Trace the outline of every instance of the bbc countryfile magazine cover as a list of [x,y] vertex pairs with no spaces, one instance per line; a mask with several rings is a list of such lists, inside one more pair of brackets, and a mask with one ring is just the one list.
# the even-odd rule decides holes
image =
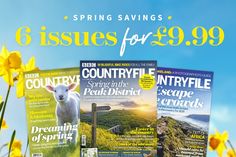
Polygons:
[[80,74],[80,92],[81,99],[80,103],[81,109],[81,130],[80,128],[82,153],[84,146],[88,151],[90,147],[99,149],[97,153],[99,157],[115,156],[113,157],[128,156],[132,156],[141,157],[155,150],[157,146],[156,130],[157,122],[157,108],[156,104],[157,100],[156,75],[157,64],[156,61],[94,61],[87,61],[81,60],[80,65],[81,69]]
[[197,156],[201,157],[206,156],[207,149],[208,133],[210,116],[211,104],[211,90],[213,86],[213,72],[181,69],[167,68],[158,67],[157,74],[157,87],[158,95],[157,93],[158,109],[158,119],[157,130],[158,144],[157,151],[159,157],[168,156]]
[[[41,154],[31,154],[33,140],[28,128],[31,126],[28,116],[30,112],[29,107],[33,103],[42,114],[37,118],[46,116],[41,100],[28,100],[29,89],[26,89],[26,77],[33,77],[37,73],[42,73],[46,71],[54,71],[76,67],[80,69],[81,60],[100,61],[156,61],[159,67],[174,69],[186,69],[193,71],[214,72],[213,83],[211,87],[211,109],[204,109],[200,112],[209,114],[209,128],[204,133],[208,134],[205,157],[236,157],[236,127],[235,123],[236,101],[235,91],[236,87],[236,66],[234,49],[236,32],[234,26],[236,22],[235,14],[236,0],[228,0],[224,1],[216,0],[180,1],[169,0],[147,1],[130,1],[120,0],[110,1],[106,0],[92,1],[75,0],[67,1],[43,0],[39,1],[21,0],[17,1],[9,0],[1,0],[0,5],[0,157],[56,157],[60,155],[65,157],[82,156],[94,157],[99,156],[97,147],[84,148],[86,136],[81,136],[80,118],[84,111],[75,112],[79,119],[62,121],[66,127],[78,124],[77,129],[65,129],[64,133],[78,138],[50,141],[50,143],[55,143],[55,148],[49,147],[45,148],[51,155]],[[75,111],[75,108],[68,106],[75,103],[63,103],[64,97],[55,96],[58,91],[54,89],[58,85],[50,84],[42,91],[36,92],[31,97],[46,93],[52,102],[48,112],[59,107],[69,111]],[[182,156],[169,153],[175,147],[181,147],[181,141],[187,142],[184,138],[176,139],[181,136],[185,138],[188,133],[176,134],[176,130],[160,138],[168,142],[165,146],[168,154],[162,156],[168,157]],[[55,111],[51,114],[53,121],[37,126],[42,132],[37,136],[48,137],[51,125],[60,126],[58,115]],[[76,92],[80,97],[80,77],[75,90],[73,83],[63,85],[63,93]],[[161,156],[161,149],[157,149],[141,154],[144,157]],[[164,130],[169,129],[175,124],[180,129],[182,123],[172,123],[165,128],[166,122],[160,122],[156,116],[157,123],[163,125]],[[102,140],[96,131],[96,141],[98,145]],[[122,155],[134,157],[141,156],[134,153]],[[104,142],[108,145],[115,144],[110,139]],[[70,75],[69,70],[62,73],[63,77]],[[161,130],[157,124],[156,130],[156,137]],[[157,100],[155,110],[161,109]],[[157,139],[156,144],[161,147],[161,141]],[[157,89],[155,99],[161,94]],[[188,121],[189,117],[182,117],[181,120]],[[51,133],[58,137],[60,132]],[[207,100],[209,96],[205,96],[200,99]],[[64,111],[64,117],[71,115]],[[104,112],[95,114],[98,118]],[[136,118],[134,126],[140,123]],[[113,154],[106,154],[106,157],[113,157]],[[197,154],[190,154],[191,157],[200,156]],[[124,121],[131,120],[123,116]],[[167,138],[172,136],[176,136],[171,140]],[[93,127],[88,124],[88,130]],[[175,140],[179,141],[171,145]],[[200,114],[199,111],[193,114]],[[178,80],[173,81],[177,84]]]
[[26,113],[28,128],[29,148],[31,156],[54,156],[63,157],[70,153],[70,157],[74,155],[73,147],[79,147],[79,137],[78,133],[80,118],[80,98],[79,89],[80,81],[79,68],[68,68],[66,69],[44,70],[40,70],[28,72],[24,72],[25,95]]

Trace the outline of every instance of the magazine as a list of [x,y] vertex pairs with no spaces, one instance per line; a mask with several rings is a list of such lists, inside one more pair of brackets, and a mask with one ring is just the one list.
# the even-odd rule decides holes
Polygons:
[[156,88],[156,61],[81,61],[80,65],[81,69],[80,73],[81,79],[81,123],[80,127],[81,131],[81,152],[87,152],[91,149],[97,148],[98,154],[99,157],[141,157],[148,156],[152,151],[156,149],[157,144],[156,131],[156,119],[157,113],[156,104],[157,100],[156,97],[157,93]]
[[[75,149],[80,150],[79,137],[78,131],[79,127],[80,119],[80,110],[79,79],[79,68],[70,68],[66,69],[48,70],[33,72],[28,72],[24,74],[25,84],[25,97],[27,116],[29,141],[30,157],[62,157],[76,155],[71,152],[76,153]],[[81,153],[77,152],[77,156]]]
[[213,80],[213,73],[205,71],[199,71],[179,69],[165,68],[159,67],[157,72],[158,110],[157,134],[158,140],[158,144],[157,151],[158,157],[179,157],[188,156],[195,157],[205,157],[207,151],[208,131],[208,127],[210,116],[211,99],[211,95]]

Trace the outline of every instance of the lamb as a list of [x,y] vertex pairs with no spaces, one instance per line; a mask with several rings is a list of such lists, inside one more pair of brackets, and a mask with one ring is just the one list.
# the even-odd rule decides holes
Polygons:
[[[79,122],[80,114],[80,95],[76,92],[72,91],[76,88],[77,85],[73,83],[67,86],[63,84],[60,84],[55,87],[51,86],[52,85],[47,85],[46,88],[49,92],[53,93],[55,99],[57,103],[57,104],[55,112],[57,118],[57,122],[58,126],[64,126],[65,123],[69,123],[73,126],[75,125],[77,126]],[[67,142],[68,143],[76,144],[77,142],[78,130],[76,129],[77,130],[72,130],[72,139],[69,141],[68,139]],[[63,144],[64,139],[59,139],[59,144]]]

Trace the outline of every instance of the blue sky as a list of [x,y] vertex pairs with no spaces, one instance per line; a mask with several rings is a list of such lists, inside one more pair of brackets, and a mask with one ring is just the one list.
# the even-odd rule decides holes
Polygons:
[[[5,45],[11,50],[20,50],[25,63],[31,56],[35,56],[37,64],[41,69],[47,69],[78,66],[81,59],[118,59],[122,60],[133,59],[156,59],[159,66],[167,67],[214,71],[214,80],[212,102],[211,128],[210,133],[216,128],[220,131],[227,130],[230,134],[230,138],[236,148],[236,129],[235,125],[236,97],[235,93],[236,85],[236,71],[232,68],[236,67],[234,48],[236,32],[233,30],[236,23],[235,15],[236,1],[232,0],[221,1],[219,0],[210,0],[176,1],[172,0],[146,1],[129,1],[123,0],[117,1],[101,0],[96,2],[91,0],[83,1],[79,0],[63,1],[50,0],[32,1],[28,0],[22,1],[6,0],[2,0],[0,7],[0,46]],[[196,26],[201,25],[207,28],[217,25],[223,28],[225,33],[225,39],[222,45],[218,47],[214,47],[207,45],[201,47],[185,46],[172,47],[168,46],[162,47],[153,47],[148,44],[138,44],[134,46],[128,46],[123,57],[119,56],[121,40],[127,27],[130,27],[130,33],[135,33],[142,34],[151,31],[155,32],[156,28],[161,25],[168,26],[178,25],[182,27],[188,37],[191,29]],[[39,36],[40,26],[47,26],[47,31],[57,31],[61,32],[66,31],[87,31],[91,32],[98,31],[104,32],[113,31],[117,32],[119,41],[115,47],[98,47],[94,46],[88,47],[78,47],[74,46],[64,47],[43,47],[39,46]],[[0,141],[7,141],[10,137],[10,133],[13,129],[17,129],[17,138],[26,141],[26,122],[24,100],[15,98],[15,88],[12,89],[5,117],[10,127],[9,130],[3,132],[0,136]],[[72,21],[71,19],[74,14],[147,14],[162,14],[165,19],[161,22],[119,22],[115,21],[109,22],[86,22]],[[15,33],[18,28],[25,25],[30,27],[32,31],[32,41],[29,46],[21,47],[15,41]],[[1,87],[0,91],[0,95],[5,96],[6,90],[6,85],[1,78],[0,83]],[[168,15],[173,16],[172,20],[165,20]],[[62,18],[66,15],[70,18],[66,21]],[[214,153],[209,153],[209,157],[214,156]]]

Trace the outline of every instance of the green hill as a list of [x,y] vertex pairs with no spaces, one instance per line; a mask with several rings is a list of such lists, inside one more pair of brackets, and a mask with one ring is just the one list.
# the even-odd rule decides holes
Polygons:
[[206,138],[201,141],[206,143],[201,145],[197,144],[192,144],[188,143],[186,139],[190,139],[194,132],[202,132],[205,137],[207,137],[207,132],[204,132],[204,131],[185,122],[176,120],[170,117],[160,117],[158,121],[158,130],[161,130],[158,135],[158,152],[160,155],[160,157],[172,157],[177,155],[175,154],[180,152],[179,148],[193,148],[197,146],[199,146],[203,148],[206,154],[206,150],[207,138]]
[[[97,128],[97,145],[100,151],[101,150],[114,150],[114,147],[119,145],[121,142],[122,141],[118,142],[115,140],[118,136],[114,134],[113,134],[105,129],[101,128]],[[68,148],[55,148],[47,152],[45,156],[56,157],[60,155],[67,157],[78,157],[80,153],[80,147],[78,142],[77,146],[70,146],[68,150]],[[79,131],[81,136],[81,133],[83,130],[83,134],[86,135],[87,141],[87,147],[91,147],[91,125],[81,122],[80,129]],[[140,142],[135,141],[131,141],[127,143],[131,143],[135,144],[139,143],[143,143],[146,141],[138,141]],[[155,137],[154,142],[156,142],[157,141]],[[132,150],[137,150],[137,148],[135,148]],[[151,150],[155,149],[154,147],[153,149],[149,149]],[[78,140],[79,142],[79,137]],[[124,150],[126,149],[125,147]],[[119,150],[121,150],[120,148]],[[127,133],[128,135],[128,132]]]
[[[116,145],[118,144],[116,142],[115,139],[117,136],[114,134],[113,134],[106,130],[101,128],[97,128],[97,146],[98,144],[100,149],[109,150]],[[83,135],[86,135],[87,141],[87,147],[91,147],[91,125],[84,123],[81,122],[80,128],[80,132],[83,132]]]
[[[99,149],[100,150],[139,150],[140,147],[144,147],[139,145],[141,145],[149,143],[153,144],[153,148],[149,149],[151,150],[156,149],[156,143],[157,139],[155,138],[154,137],[153,141],[147,141],[143,140],[137,141],[132,140],[132,141],[117,141],[118,135],[113,134],[105,129],[101,128],[97,128],[97,146]],[[87,141],[87,147],[91,147],[91,125],[85,123],[81,123],[80,132],[83,132],[83,135],[86,135]],[[119,148],[116,149],[114,148],[122,144],[123,143],[125,143],[131,146],[137,146],[133,148],[124,147],[123,149]],[[129,132],[126,133],[129,134]],[[137,147],[138,145],[139,147],[139,148]]]
[[[111,110],[113,111],[105,112],[98,112],[97,115],[97,123],[98,127],[106,129],[110,128],[117,125],[121,125],[121,134],[125,134],[125,133],[134,129],[137,127],[145,127],[148,125],[152,126],[150,127],[155,127],[156,117],[157,116],[153,113],[151,113],[141,112],[137,110]],[[81,121],[90,124],[92,120],[91,113],[81,114]]]

